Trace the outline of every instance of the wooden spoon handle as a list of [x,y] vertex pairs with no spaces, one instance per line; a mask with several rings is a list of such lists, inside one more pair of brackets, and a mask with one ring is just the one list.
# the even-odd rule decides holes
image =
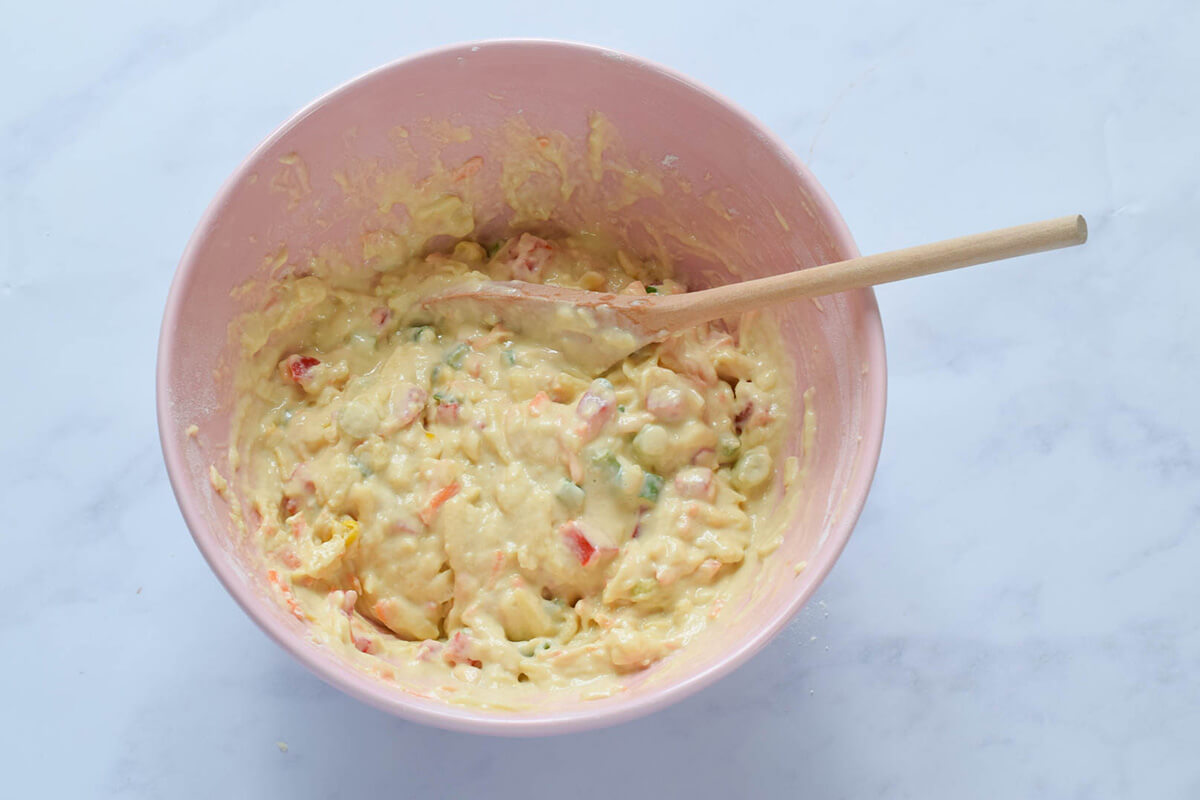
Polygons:
[[1087,225],[1082,215],[1071,215],[858,258],[676,296],[666,297],[653,303],[655,323],[674,329],[697,325],[712,319],[736,315],[758,307],[802,297],[820,296],[1084,243],[1087,238]]

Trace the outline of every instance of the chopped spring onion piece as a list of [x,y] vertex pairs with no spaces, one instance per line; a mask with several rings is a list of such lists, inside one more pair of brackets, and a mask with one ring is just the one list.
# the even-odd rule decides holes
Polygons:
[[585,492],[581,487],[567,479],[563,479],[555,493],[556,497],[560,501],[568,508],[574,510],[582,507],[585,497]]
[[656,580],[648,578],[643,578],[635,582],[630,589],[630,596],[635,599],[653,592],[658,585]]
[[652,472],[646,472],[643,481],[639,497],[653,503],[658,501],[664,482],[664,478]]
[[444,358],[445,363],[456,369],[461,368],[465,358],[471,349],[467,344],[460,343],[449,351]]
[[621,469],[621,463],[618,457],[609,451],[603,451],[594,455],[591,460],[593,465],[610,479],[615,482],[619,477]]
[[740,448],[740,441],[739,437],[731,433],[727,433],[720,436],[716,449],[719,462],[723,464],[735,461],[738,455]]

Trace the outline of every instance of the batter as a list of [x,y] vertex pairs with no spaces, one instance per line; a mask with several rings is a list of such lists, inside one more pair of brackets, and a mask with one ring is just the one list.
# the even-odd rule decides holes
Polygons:
[[234,424],[234,480],[249,509],[250,530],[281,600],[327,644],[342,648],[364,667],[428,686],[435,695],[451,697],[470,688],[514,693],[572,688],[587,696],[603,696],[619,688],[621,676],[647,667],[680,647],[714,618],[760,557],[778,544],[778,532],[762,530],[784,412],[770,351],[753,320],[733,330],[720,323],[676,333],[594,378],[552,347],[553,337],[523,338],[495,319],[436,317],[418,301],[463,281],[518,279],[595,290],[640,294],[684,291],[655,264],[642,262],[584,235],[549,240],[526,232],[489,248],[465,239],[448,251],[419,258],[354,285],[315,275],[287,278],[247,327],[266,333],[249,344],[235,376],[241,400]]

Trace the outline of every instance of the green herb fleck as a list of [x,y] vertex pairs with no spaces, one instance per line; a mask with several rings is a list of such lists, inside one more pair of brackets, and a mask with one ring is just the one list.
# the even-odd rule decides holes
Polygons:
[[412,329],[411,338],[412,342],[427,343],[431,342],[436,338],[436,334],[431,326],[427,325],[420,325]]
[[647,294],[656,294],[660,292],[660,288],[653,285],[644,287]]
[[505,240],[501,240],[486,246],[486,251],[489,258],[494,257],[505,244]]
[[351,465],[357,469],[363,477],[370,477],[373,473],[371,468],[354,455],[350,455],[348,459]]
[[515,351],[510,347],[502,351],[502,359],[505,364],[509,366],[514,366],[517,364]]

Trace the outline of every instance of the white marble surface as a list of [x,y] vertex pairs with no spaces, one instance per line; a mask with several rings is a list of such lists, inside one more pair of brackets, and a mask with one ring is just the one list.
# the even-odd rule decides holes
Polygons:
[[[4,613],[0,620],[0,774],[10,797],[530,797],[694,796],[1163,798],[1200,796],[1200,378],[1200,147],[1200,6],[1191,1],[1010,3],[796,3],[709,11],[693,3],[503,4],[402,4],[7,3],[0,41],[0,312],[8,379],[2,394]],[[768,649],[728,679],[673,708],[615,729],[550,740],[506,741],[452,734],[399,722],[339,694],[305,672],[255,628],[220,588],[189,539],[167,484],[156,438],[152,385],[157,328],[168,283],[186,238],[225,174],[275,125],[315,95],[374,65],[444,42],[506,34],[574,38],[619,47],[680,68],[733,97],[772,125],[813,166],[867,252],[1073,211],[1087,213],[1093,238],[1086,248],[880,290],[890,361],[890,416],[876,484],[852,542],[814,602]]]

